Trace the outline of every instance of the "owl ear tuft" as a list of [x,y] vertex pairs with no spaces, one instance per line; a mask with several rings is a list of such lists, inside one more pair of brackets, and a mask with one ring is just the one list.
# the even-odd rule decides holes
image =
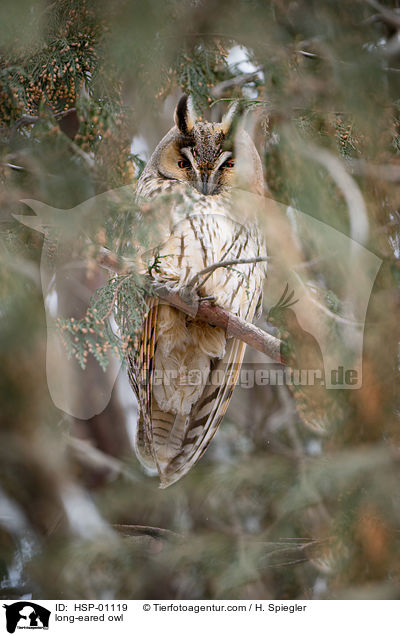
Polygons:
[[174,115],[174,119],[175,123],[178,128],[184,135],[188,135],[193,129],[196,117],[195,117],[192,100],[190,96],[183,95],[177,105],[175,111]]
[[222,131],[225,135],[230,134],[235,130],[240,119],[244,111],[243,104],[239,101],[235,101],[224,116],[221,123]]

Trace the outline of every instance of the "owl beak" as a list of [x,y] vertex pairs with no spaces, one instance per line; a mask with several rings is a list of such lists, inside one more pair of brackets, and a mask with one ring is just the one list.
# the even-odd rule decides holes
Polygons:
[[206,195],[208,195],[213,194],[213,193],[215,189],[215,184],[214,184],[212,179],[210,179],[210,176],[208,172],[203,172],[201,176],[200,180],[199,180],[197,189],[202,193]]

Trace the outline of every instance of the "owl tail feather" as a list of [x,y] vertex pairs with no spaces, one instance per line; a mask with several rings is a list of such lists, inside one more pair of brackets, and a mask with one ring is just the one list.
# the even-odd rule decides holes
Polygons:
[[166,466],[159,470],[161,483],[160,487],[165,488],[171,485],[183,477],[190,469],[203,455],[216,432],[228,407],[238,377],[246,346],[243,342],[234,339],[230,339],[227,346],[225,355],[223,359],[214,359],[211,363],[209,379],[201,397],[193,407],[191,413],[186,419],[184,431],[179,448],[174,449],[175,453]]
[[158,473],[161,475],[166,471],[169,464],[180,451],[186,425],[188,420],[187,416],[178,415],[162,411],[156,406],[152,412],[152,431],[153,443],[151,448],[145,433],[145,428],[142,421],[139,421],[136,440],[135,449],[138,458],[142,465],[151,473]]

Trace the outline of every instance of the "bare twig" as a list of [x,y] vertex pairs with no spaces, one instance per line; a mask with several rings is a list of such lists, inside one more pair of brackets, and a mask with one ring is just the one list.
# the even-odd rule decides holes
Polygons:
[[24,115],[15,122],[11,129],[11,134],[13,134],[17,129],[23,125],[30,125],[36,123],[39,119],[39,117],[37,116]]
[[24,167],[9,163],[5,162],[7,163],[2,163],[3,166],[8,167],[14,170],[23,171],[27,170]]
[[[2,134],[8,130],[10,131],[11,138],[15,133],[21,126],[28,125],[32,125],[38,122],[42,117],[35,115],[26,115],[21,116],[10,128],[6,127],[0,129]],[[76,112],[76,108],[74,107],[64,111],[60,111],[52,114],[54,118],[58,120],[63,118],[72,113]]]
[[[220,260],[220,262],[225,261],[227,256],[234,246],[241,233],[243,228],[241,226],[237,231],[234,238],[226,250],[223,254]],[[203,286],[206,282],[212,275],[212,272],[209,272],[202,281],[201,286]]]
[[122,475],[130,481],[135,482],[136,480],[133,472],[129,470],[123,462],[95,447],[92,442],[69,435],[65,435],[67,445],[74,457],[83,465],[93,470],[105,470],[109,471],[114,475]]
[[353,174],[375,178],[387,181],[400,182],[400,164],[387,164],[379,165],[370,164],[362,160],[352,159],[347,159],[346,163],[348,163]]
[[369,5],[379,12],[374,18],[379,19],[389,25],[399,30],[400,30],[400,15],[386,7],[376,0],[365,0]]
[[296,52],[299,54],[303,55],[304,57],[315,58],[320,58],[321,56],[314,53],[309,52],[304,50],[297,50]]
[[[237,259],[223,260],[213,264],[201,270],[195,275],[192,278],[188,283],[187,286],[189,289],[196,288],[197,284],[202,276],[208,273],[212,274],[216,269],[224,267],[229,267],[234,265],[255,263],[267,261],[269,257],[253,257],[255,258],[241,259]],[[204,281],[197,287],[201,287],[205,281]]]
[[210,91],[214,98],[218,98],[222,96],[226,90],[230,89],[234,87],[238,87],[250,82],[255,81],[258,77],[260,72],[262,72],[262,68],[260,68],[255,71],[248,73],[244,73],[219,83]]
[[183,536],[170,530],[158,527],[148,526],[144,525],[118,524],[113,524],[113,528],[117,531],[123,535],[128,536],[141,536],[146,535],[158,539],[172,539],[176,540],[183,539]]
[[66,110],[55,113],[54,116],[57,119],[61,119],[72,113],[76,112],[77,108],[73,107]]
[[66,135],[64,136],[68,143],[71,149],[72,150],[83,159],[90,169],[95,169],[96,165],[95,161],[89,154],[84,151],[74,142]]
[[299,148],[300,152],[310,160],[318,162],[328,171],[338,187],[342,192],[347,204],[350,223],[350,231],[352,239],[362,244],[367,242],[369,231],[369,222],[366,207],[363,196],[359,187],[355,180],[350,176],[346,170],[346,164],[331,152],[327,150],[311,144]]

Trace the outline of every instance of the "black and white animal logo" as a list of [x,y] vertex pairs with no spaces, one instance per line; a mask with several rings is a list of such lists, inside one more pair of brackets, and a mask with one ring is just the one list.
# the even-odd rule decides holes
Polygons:
[[48,629],[49,621],[51,612],[47,609],[35,603],[31,602],[20,601],[7,605],[3,605],[6,611],[6,626],[9,633],[13,634],[17,628],[30,629]]

